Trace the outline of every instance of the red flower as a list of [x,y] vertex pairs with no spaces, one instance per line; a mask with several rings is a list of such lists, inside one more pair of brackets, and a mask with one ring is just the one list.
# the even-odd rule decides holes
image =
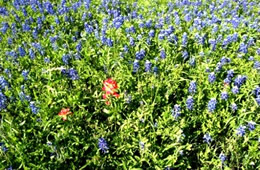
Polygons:
[[58,114],[58,116],[62,117],[62,120],[65,121],[67,120],[67,116],[72,114],[72,113],[69,108],[65,109],[63,108]]
[[[116,91],[116,89],[118,89],[117,83],[116,81],[111,79],[112,78],[107,78],[109,79],[105,80],[103,84],[105,85],[103,86],[102,90],[106,92],[105,93],[103,96],[103,99],[108,99],[106,98],[110,95],[116,96],[114,97],[119,98],[119,95]],[[107,100],[106,103],[107,105],[110,104]]]

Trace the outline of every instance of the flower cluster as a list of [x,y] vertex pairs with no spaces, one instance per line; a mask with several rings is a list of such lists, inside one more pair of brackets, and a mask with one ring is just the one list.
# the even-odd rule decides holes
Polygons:
[[62,120],[65,121],[67,120],[67,116],[70,115],[74,114],[70,111],[70,108],[65,108],[67,109],[64,108],[62,109],[61,110],[58,114],[58,116],[62,117]]
[[[115,98],[119,98],[120,95],[115,91],[119,88],[118,87],[117,82],[114,80],[110,78],[108,78],[108,79],[104,81],[102,90],[106,92],[105,93],[103,96],[103,99],[107,99],[109,95],[110,96],[111,95],[117,97]],[[106,101],[106,104],[110,104],[109,101]]]

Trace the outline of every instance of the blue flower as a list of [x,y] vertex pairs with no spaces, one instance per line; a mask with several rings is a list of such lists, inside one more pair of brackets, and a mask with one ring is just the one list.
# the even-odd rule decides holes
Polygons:
[[146,53],[145,50],[141,49],[140,51],[136,52],[136,59],[138,60],[142,60],[145,56]]
[[189,56],[188,52],[185,50],[182,52],[182,56],[185,61]]
[[254,89],[254,93],[256,97],[260,95],[260,87],[258,86]]
[[247,80],[247,76],[244,76],[238,75],[234,81],[234,85],[238,87],[239,87]]
[[208,145],[211,141],[212,143],[212,139],[209,133],[206,133],[203,137],[204,142],[208,143]]
[[26,79],[27,81],[29,72],[28,70],[24,70],[22,71],[22,75],[25,81]]
[[3,76],[0,76],[0,89],[6,89],[4,88],[9,87],[9,83],[7,82]]
[[196,81],[191,81],[189,87],[189,93],[196,93],[197,86]]
[[4,16],[8,16],[9,15],[8,10],[4,7],[0,7],[0,15]]
[[24,57],[26,54],[25,50],[20,46],[18,49],[20,56]]
[[258,95],[256,99],[255,99],[258,105],[260,106],[260,94],[259,97]]
[[145,72],[150,72],[152,65],[152,63],[148,60],[146,60],[145,65]]
[[240,125],[242,126],[239,126],[236,130],[236,134],[242,137],[243,136],[245,135],[246,126]]
[[210,99],[210,100],[208,104],[208,108],[209,112],[213,112],[216,108],[217,100],[214,98]]
[[227,100],[228,98],[228,93],[225,91],[221,93],[221,99],[223,100]]
[[260,70],[260,62],[259,61],[255,61],[254,64],[254,68]]
[[35,102],[31,101],[29,105],[31,109],[32,113],[37,114],[39,112],[39,108],[37,106],[36,108]]
[[256,123],[252,121],[249,121],[247,126],[248,126],[249,131],[253,131],[255,128]]
[[133,37],[130,37],[130,45],[133,46],[135,45],[135,42]]
[[44,59],[45,64],[46,63],[50,63],[50,58],[46,57]]
[[69,54],[65,54],[62,56],[62,60],[65,65],[68,65],[69,63],[69,59],[70,61],[71,57]]
[[105,139],[103,138],[99,138],[98,142],[98,146],[99,148],[103,153],[107,153],[109,148],[108,149],[108,145]]
[[211,83],[214,83],[216,79],[215,73],[213,72],[211,72],[208,77],[208,81]]
[[222,152],[219,156],[219,160],[220,159],[223,164],[226,159],[226,157]]
[[160,56],[163,60],[164,59],[166,58],[166,54],[164,49],[163,48],[160,52]]
[[34,59],[35,57],[35,51],[34,53],[33,49],[29,49],[29,55],[31,59]]
[[177,104],[175,104],[174,107],[175,108],[171,110],[172,116],[175,118],[173,119],[177,119],[181,114],[181,106]]
[[237,105],[234,103],[232,103],[231,106],[232,111],[236,111],[237,109]]
[[1,92],[0,93],[0,111],[3,109],[5,109],[7,101],[7,99],[5,95]]
[[79,78],[79,76],[77,70],[76,70],[72,68],[68,69],[70,70],[66,70],[66,72],[65,72],[68,77],[73,80],[78,80]]
[[227,78],[230,79],[234,76],[234,71],[232,70],[228,70],[227,74]]
[[188,110],[192,110],[194,105],[194,100],[192,96],[189,96],[186,101],[186,105],[188,109]]
[[139,60],[135,60],[133,63],[133,73],[136,73],[138,70],[140,66],[139,64]]
[[148,34],[149,34],[149,37],[154,37],[155,35],[155,31],[154,30],[150,30]]
[[145,148],[145,143],[141,141],[140,140],[139,144],[142,150]]
[[154,66],[153,69],[154,74],[157,74],[158,72],[158,67],[156,66]]
[[238,94],[239,92],[239,88],[236,86],[234,86],[231,90],[233,94]]

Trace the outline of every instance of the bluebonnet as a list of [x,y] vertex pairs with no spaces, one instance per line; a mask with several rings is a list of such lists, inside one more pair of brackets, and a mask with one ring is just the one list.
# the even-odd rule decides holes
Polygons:
[[217,43],[215,39],[209,39],[209,42],[211,46],[211,50],[214,51],[215,51]]
[[208,81],[211,83],[214,83],[216,79],[215,73],[213,72],[211,72],[208,77]]
[[233,86],[233,88],[231,90],[233,94],[238,94],[239,92],[239,88],[237,86]]
[[226,159],[226,157],[222,152],[219,156],[219,160],[220,159],[223,164]]
[[112,47],[113,45],[113,40],[111,38],[107,38],[106,43],[106,44],[108,47]]
[[187,100],[186,101],[186,105],[188,109],[188,110],[192,110],[194,105],[194,100],[192,96],[188,96]]
[[26,79],[27,81],[29,72],[28,70],[24,70],[22,71],[22,75],[25,81]]
[[185,50],[182,52],[182,56],[185,61],[189,56],[188,52]]
[[0,89],[6,89],[4,88],[9,87],[9,83],[7,82],[3,76],[0,76]]
[[44,59],[45,64],[46,63],[50,63],[50,58],[46,57]]
[[158,67],[156,66],[153,67],[153,71],[156,75],[158,72]]
[[108,149],[108,145],[105,139],[103,138],[99,138],[98,141],[98,146],[100,150],[104,153],[107,153],[109,148]]
[[44,3],[45,10],[50,14],[52,15],[56,13],[55,12],[52,5],[49,1],[48,1]]
[[225,78],[224,80],[224,84],[229,85],[231,83],[231,79],[229,78]]
[[257,85],[253,92],[255,96],[260,96],[260,87],[258,86]]
[[4,35],[6,33],[9,27],[9,24],[7,22],[3,22],[2,25],[1,31]]
[[26,53],[23,47],[20,46],[18,49],[19,53],[20,56],[23,57],[27,54]]
[[182,38],[182,45],[185,46],[187,45],[188,37],[187,38],[187,34],[188,33],[184,32]]
[[197,86],[196,81],[191,81],[189,87],[189,93],[195,93],[196,92]]
[[150,72],[152,65],[152,63],[148,60],[146,60],[145,65],[145,72]]
[[206,133],[203,137],[204,142],[208,143],[208,145],[211,141],[212,143],[212,139],[209,133]]
[[234,103],[232,103],[231,106],[232,111],[236,111],[238,108],[236,104]]
[[1,91],[0,93],[0,111],[6,107],[7,99],[7,98]]
[[194,67],[196,65],[196,61],[195,57],[191,57],[193,58],[190,58],[189,62],[190,66]]
[[227,73],[227,78],[230,79],[234,76],[234,72],[231,68],[231,70],[228,70]]
[[5,145],[5,143],[1,142],[0,143],[0,147],[4,153],[5,152],[8,150]]
[[145,148],[145,143],[141,141],[140,140],[139,144],[142,150]]
[[71,68],[67,70],[63,69],[61,72],[71,79],[74,80],[78,80],[79,78],[79,76],[77,70],[73,69],[75,68]]
[[140,67],[139,62],[140,61],[136,60],[133,62],[133,73],[136,73],[138,71],[139,67]]
[[240,125],[242,126],[239,126],[236,130],[236,134],[242,137],[243,136],[245,135],[246,126]]
[[70,58],[71,60],[71,55],[69,54],[65,54],[62,56],[62,60],[65,65],[68,65],[69,63]]
[[128,52],[128,50],[129,50],[127,45],[125,45],[124,48],[124,52]]
[[166,54],[164,49],[163,48],[160,52],[160,56],[163,60],[164,59],[166,58]]
[[240,46],[238,51],[246,54],[247,52],[248,54],[248,48],[247,44],[246,44],[242,42],[240,45]]
[[129,29],[130,32],[132,33],[136,33],[135,27],[133,26],[132,25]]
[[27,100],[25,101],[31,101],[31,97],[27,95],[23,92],[23,91],[19,93],[19,97],[21,101]]
[[13,42],[13,39],[9,37],[7,41],[10,46]]
[[248,126],[249,131],[253,131],[255,128],[256,123],[253,121],[249,121],[247,126]]
[[130,40],[130,45],[133,46],[135,45],[135,42],[133,37],[128,38],[130,39],[129,42]]
[[8,10],[4,7],[0,7],[0,15],[4,16],[8,16],[9,15]]
[[29,55],[31,59],[34,59],[35,57],[35,51],[34,53],[33,49],[29,49]]
[[29,24],[28,23],[24,23],[23,25],[22,23],[22,28],[24,32],[27,32],[31,30],[31,28]]
[[79,44],[76,45],[76,49],[78,53],[79,52],[82,50],[82,45],[81,41],[77,43]]
[[7,78],[11,78],[12,74],[11,76],[11,73],[9,69],[6,69],[4,70],[5,74],[9,77]]
[[260,61],[255,61],[254,64],[254,68],[260,70]]
[[145,56],[146,53],[144,49],[140,49],[142,50],[136,52],[136,59],[138,60],[142,60]]
[[154,30],[150,30],[149,33],[149,37],[154,37],[155,35],[155,31]]
[[228,93],[225,91],[221,93],[221,99],[223,100],[227,100],[228,98]]
[[256,100],[257,103],[260,107],[260,95],[258,95],[255,100]]
[[138,40],[140,41],[142,39],[142,35],[140,33],[137,37]]
[[31,101],[29,105],[31,109],[32,113],[37,114],[39,112],[39,108],[35,105],[35,102]]
[[214,98],[210,99],[210,100],[208,104],[208,108],[209,112],[212,112],[216,109],[217,101],[215,98]]
[[238,87],[239,87],[247,80],[247,76],[238,75],[235,79],[234,81],[234,85]]
[[175,118],[173,119],[177,119],[181,114],[181,106],[177,104],[175,104],[173,109],[171,110],[172,116]]
[[256,59],[252,56],[251,55],[248,59],[248,61],[254,61]]

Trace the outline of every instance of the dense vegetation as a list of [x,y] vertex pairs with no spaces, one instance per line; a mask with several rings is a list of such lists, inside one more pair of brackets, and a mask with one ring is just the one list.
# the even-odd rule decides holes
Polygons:
[[135,1],[115,0],[63,0],[59,1],[23,0],[0,0],[0,169],[159,169],[260,169],[259,135],[260,89],[260,1],[248,0],[192,0],[139,0]]

